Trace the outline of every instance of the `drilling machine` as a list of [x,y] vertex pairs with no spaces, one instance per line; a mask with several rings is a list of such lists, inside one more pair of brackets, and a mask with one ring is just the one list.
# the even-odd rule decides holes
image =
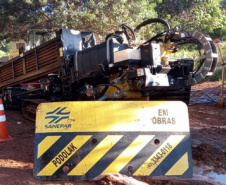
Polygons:
[[[217,64],[217,51],[214,43],[208,35],[197,31],[181,31],[179,27],[171,28],[167,22],[158,18],[145,20],[134,29],[124,24],[120,25],[120,29],[111,34],[107,35],[106,39],[103,43],[96,44],[95,38],[93,32],[83,32],[72,30],[61,30],[55,38],[30,50],[0,66],[0,72],[1,82],[0,86],[5,106],[9,107],[22,105],[22,113],[29,119],[34,120],[37,104],[48,101],[89,101],[96,100],[100,101],[115,100],[181,100],[188,104],[190,96],[190,92],[191,86],[203,81],[213,74]],[[142,27],[157,23],[163,25],[163,30],[141,44],[136,44],[136,34]],[[197,47],[199,55],[197,62],[190,58],[172,58],[171,55],[180,52],[180,46],[191,44]],[[26,88],[30,85],[31,88]]]

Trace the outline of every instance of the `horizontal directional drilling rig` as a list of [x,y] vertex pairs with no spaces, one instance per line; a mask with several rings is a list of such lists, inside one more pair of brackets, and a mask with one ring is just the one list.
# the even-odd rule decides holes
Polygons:
[[[149,19],[137,26],[134,30],[125,24],[120,25],[120,29],[111,34],[107,35],[106,40],[100,44],[96,44],[94,34],[90,32],[83,32],[72,30],[61,30],[55,38],[30,50],[0,66],[0,77],[1,81],[0,86],[6,107],[19,106],[23,103],[23,111],[25,115],[30,114],[30,119],[34,119],[35,113],[35,107],[39,102],[48,101],[63,101],[112,100],[180,100],[188,104],[190,96],[190,90],[191,86],[201,82],[213,74],[217,63],[217,51],[214,43],[211,38],[207,35],[197,31],[184,31],[179,29],[179,27],[171,28],[169,24],[163,20],[157,19]],[[136,32],[147,25],[155,23],[162,24],[164,28],[162,31],[139,45],[136,44]],[[187,45],[193,45],[197,48],[199,55],[197,60],[189,58],[172,58],[171,56],[180,52],[180,48]]]

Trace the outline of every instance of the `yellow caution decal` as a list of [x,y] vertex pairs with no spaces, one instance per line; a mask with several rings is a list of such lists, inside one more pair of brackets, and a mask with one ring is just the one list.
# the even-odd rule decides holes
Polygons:
[[113,101],[99,102],[91,101],[89,102],[68,102],[48,103],[40,104],[37,111],[36,124],[34,166],[34,176],[39,179],[44,180],[54,180],[67,179],[72,180],[91,179],[101,174],[106,173],[117,172],[131,176],[154,176],[158,175],[192,177],[192,163],[190,137],[187,106],[181,102],[176,102],[124,101]]

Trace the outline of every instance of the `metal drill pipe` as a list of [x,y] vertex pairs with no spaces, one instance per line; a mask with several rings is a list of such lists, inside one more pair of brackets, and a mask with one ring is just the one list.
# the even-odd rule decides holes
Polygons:
[[221,54],[222,63],[222,84],[220,96],[223,97],[223,93],[224,83],[224,73],[225,69],[224,66],[225,64],[222,53],[221,52],[221,50],[218,43],[217,45],[219,50],[220,56]]

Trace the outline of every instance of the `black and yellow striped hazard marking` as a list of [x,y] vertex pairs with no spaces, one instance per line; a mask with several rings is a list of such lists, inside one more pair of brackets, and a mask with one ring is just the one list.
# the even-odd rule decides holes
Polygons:
[[[106,173],[117,172],[131,176],[160,176],[158,175],[192,177],[192,171],[191,148],[187,109],[186,105],[180,102],[144,102],[86,102],[52,103],[42,104],[38,109],[36,123],[34,166],[34,174],[36,178],[46,180],[75,179],[73,180],[91,179],[101,174]],[[112,116],[112,113],[114,116],[118,115],[118,118]],[[172,126],[177,131],[173,131]],[[62,120],[57,122],[56,120]]]

